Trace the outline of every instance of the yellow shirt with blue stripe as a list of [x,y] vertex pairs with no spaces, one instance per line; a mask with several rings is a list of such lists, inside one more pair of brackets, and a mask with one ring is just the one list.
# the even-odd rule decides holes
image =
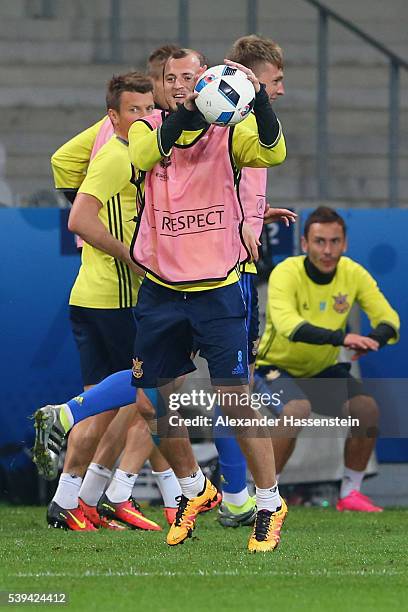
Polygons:
[[[99,218],[112,235],[130,248],[135,226],[136,214],[136,189],[130,182],[131,170],[126,143],[114,136],[105,144],[90,163],[91,153],[99,130],[106,118],[105,117],[70,140],[59,148],[50,159],[56,188],[64,190],[74,190],[94,196],[102,205],[98,214]],[[71,292],[69,303],[76,306],[111,309],[132,307],[136,304],[138,292],[142,278],[134,273],[125,263],[84,242],[82,249],[81,266]]]
[[[98,214],[100,220],[114,237],[129,247],[134,233],[136,218],[136,188],[130,181],[132,170],[129,162],[126,142],[113,136],[99,151],[90,164],[86,176],[78,192],[94,196],[102,205]],[[142,278],[134,273],[124,262],[113,257],[103,251],[84,243],[82,250],[82,264],[70,295],[70,304],[92,308],[126,308],[135,306]]]

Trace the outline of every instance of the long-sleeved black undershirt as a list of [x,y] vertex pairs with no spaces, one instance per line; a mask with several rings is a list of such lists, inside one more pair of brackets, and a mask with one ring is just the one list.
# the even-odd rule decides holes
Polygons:
[[280,134],[280,124],[272,108],[268,95],[267,95],[265,86],[262,82],[260,85],[260,91],[255,95],[254,112],[258,129],[259,139],[263,146],[268,147],[272,147],[276,142]]
[[[183,130],[192,131],[200,130],[208,127],[201,114],[198,109],[191,111],[187,110],[184,105],[178,105],[177,111],[171,113],[167,116],[158,130],[158,143],[160,152],[164,155],[169,155],[171,149],[180,136]],[[280,133],[280,126],[277,118],[271,106],[264,84],[261,84],[260,91],[255,95],[254,112],[258,127],[259,139],[263,146],[268,147],[272,147],[276,142]]]

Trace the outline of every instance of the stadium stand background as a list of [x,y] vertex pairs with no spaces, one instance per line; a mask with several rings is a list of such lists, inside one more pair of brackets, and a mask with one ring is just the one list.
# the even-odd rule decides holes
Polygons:
[[[19,205],[51,205],[54,201],[48,192],[52,187],[48,157],[60,144],[103,114],[104,85],[111,73],[132,67],[143,67],[148,53],[163,41],[178,41],[178,0],[155,0],[148,3],[137,0],[121,0],[120,32],[123,43],[121,64],[111,64],[110,22],[111,0],[15,0],[0,3],[0,139],[7,156],[5,178],[13,194],[12,203]],[[330,200],[341,206],[386,205],[387,189],[388,63],[380,54],[337,25],[330,23],[329,121],[330,137]],[[270,202],[300,207],[316,198],[315,132],[317,11],[304,0],[258,0],[258,31],[277,40],[284,47],[286,67],[286,96],[276,106],[285,127],[289,154],[287,162],[271,174],[269,192]],[[247,1],[189,0],[189,44],[204,51],[212,62],[220,62],[233,39],[247,33]],[[405,0],[390,0],[386,6],[379,0],[325,0],[324,4],[340,13],[403,57],[408,58],[408,39],[406,35],[408,4]],[[408,73],[401,71],[401,116],[400,203],[408,205]]]

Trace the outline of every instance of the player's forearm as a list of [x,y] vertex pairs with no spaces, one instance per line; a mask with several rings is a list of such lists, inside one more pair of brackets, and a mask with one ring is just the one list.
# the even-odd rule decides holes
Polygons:
[[281,126],[273,110],[266,92],[265,87],[262,83],[261,88],[255,97],[254,112],[258,129],[259,139],[262,145],[269,148],[273,147],[279,139],[281,132]]
[[88,244],[108,254],[116,259],[120,259],[126,263],[130,263],[130,257],[129,248],[124,244],[112,236],[97,216],[93,220],[74,215],[70,215],[68,226],[70,231],[78,235]]
[[369,337],[375,340],[379,343],[379,348],[384,347],[388,342],[388,341],[397,336],[397,333],[395,329],[389,325],[385,323],[380,323],[372,332],[368,334],[368,338]]
[[335,346],[340,346],[344,343],[345,333],[342,329],[333,330],[313,325],[306,322],[297,328],[290,339],[294,342],[301,342],[309,344],[322,345],[328,344]]
[[85,228],[81,231],[75,231],[85,242],[115,258],[121,260],[126,263],[130,263],[130,258],[129,247],[128,247],[115,238],[104,227],[98,230]]
[[169,114],[158,129],[157,132],[158,147],[163,157],[170,155],[171,149],[181,135],[183,130],[194,130],[198,119],[200,115],[198,110],[190,111],[185,108],[184,105],[179,105],[178,109],[176,112]]

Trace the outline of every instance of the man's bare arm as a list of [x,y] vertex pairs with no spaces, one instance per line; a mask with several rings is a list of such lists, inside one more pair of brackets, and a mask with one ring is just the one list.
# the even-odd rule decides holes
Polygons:
[[68,224],[68,229],[72,232],[79,235],[86,243],[124,262],[137,274],[144,276],[144,272],[131,260],[129,248],[123,243],[112,236],[99,218],[98,213],[102,206],[101,202],[92,195],[84,193],[79,193],[76,197],[70,213]]

